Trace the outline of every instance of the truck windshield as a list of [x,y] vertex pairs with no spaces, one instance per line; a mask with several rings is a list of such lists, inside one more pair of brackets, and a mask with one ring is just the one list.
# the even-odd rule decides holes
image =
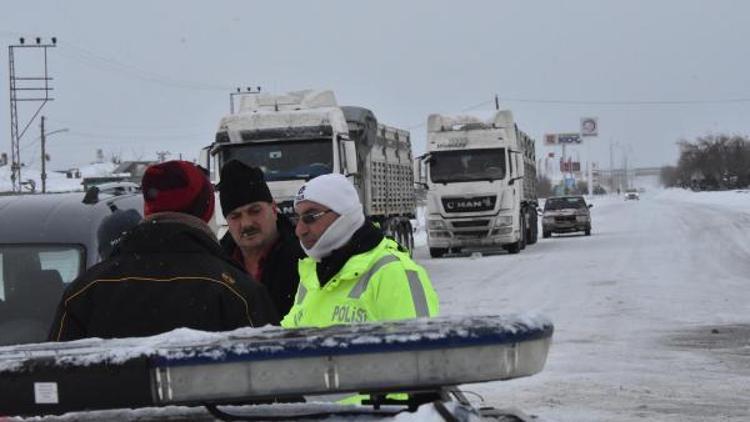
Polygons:
[[249,165],[261,168],[265,175],[266,181],[272,181],[306,179],[333,172],[333,154],[332,139],[307,139],[302,140],[246,144],[226,147],[222,152],[222,162],[225,163],[233,159],[239,160]]
[[45,341],[56,309],[66,285],[78,276],[83,267],[83,248],[76,245],[0,245],[0,345],[5,345]]
[[500,147],[495,149],[480,149],[432,152],[429,164],[431,182],[436,183],[465,182],[487,180],[501,180],[505,178],[506,171],[505,160],[505,149]]

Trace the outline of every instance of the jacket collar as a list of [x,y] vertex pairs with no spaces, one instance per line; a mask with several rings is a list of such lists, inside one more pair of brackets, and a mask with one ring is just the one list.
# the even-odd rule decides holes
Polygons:
[[365,273],[383,254],[385,250],[398,250],[398,244],[390,238],[383,237],[377,246],[365,252],[351,256],[342,268],[326,283],[321,286],[316,270],[317,262],[308,256],[299,262],[300,282],[309,290],[324,290],[329,291],[333,290],[341,283],[348,280],[357,279]]

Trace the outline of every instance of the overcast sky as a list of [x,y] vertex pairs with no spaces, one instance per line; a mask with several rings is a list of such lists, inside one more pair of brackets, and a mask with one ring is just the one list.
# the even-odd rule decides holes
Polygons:
[[[627,150],[630,163],[643,167],[675,163],[678,153],[676,141],[712,133],[750,133],[750,57],[747,44],[750,39],[750,1],[454,1],[119,1],[4,1],[0,21],[3,63],[8,61],[8,45],[16,43],[19,36],[58,37],[58,47],[48,52],[55,99],[42,112],[48,119],[47,130],[70,129],[49,137],[50,165],[54,170],[93,162],[97,147],[128,159],[154,159],[158,150],[193,159],[213,138],[219,118],[229,111],[228,93],[237,86],[260,85],[265,92],[281,92],[310,88],[334,90],[340,104],[371,107],[381,122],[411,130],[416,153],[424,151],[425,123],[428,113],[483,113],[494,108],[493,94],[499,94],[502,108],[511,108],[520,127],[542,143],[544,133],[577,131],[581,116],[598,116],[601,135],[590,142],[591,153],[603,168],[609,168],[611,142],[617,167]],[[1,64],[2,100],[0,104],[0,152],[10,153],[10,123],[7,64]],[[37,119],[22,140],[22,160],[32,166],[39,165],[39,123]],[[16,54],[17,76],[37,76],[43,69],[31,48]],[[19,111],[22,126],[30,118],[33,104],[23,103]],[[538,157],[553,150],[540,147]],[[579,154],[584,159],[587,146]]]

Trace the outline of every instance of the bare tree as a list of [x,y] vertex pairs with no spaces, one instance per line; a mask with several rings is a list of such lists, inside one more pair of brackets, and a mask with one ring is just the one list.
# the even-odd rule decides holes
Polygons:
[[710,134],[699,138],[694,141],[682,140],[678,142],[680,149],[680,156],[675,170],[663,169],[662,175],[666,186],[680,186],[703,190],[728,189],[745,187],[750,185],[750,141],[746,136],[719,134]]

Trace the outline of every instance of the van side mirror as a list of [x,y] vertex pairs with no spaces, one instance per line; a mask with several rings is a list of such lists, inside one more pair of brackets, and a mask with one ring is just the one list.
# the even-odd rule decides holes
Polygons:
[[588,204],[588,208],[592,208],[594,205],[592,204]]
[[345,170],[345,175],[356,175],[358,172],[358,168],[356,146],[354,141],[343,139],[339,142],[341,143],[343,151]]
[[211,172],[210,159],[210,155],[211,145],[201,148],[198,161],[198,164],[205,169],[210,173]]

